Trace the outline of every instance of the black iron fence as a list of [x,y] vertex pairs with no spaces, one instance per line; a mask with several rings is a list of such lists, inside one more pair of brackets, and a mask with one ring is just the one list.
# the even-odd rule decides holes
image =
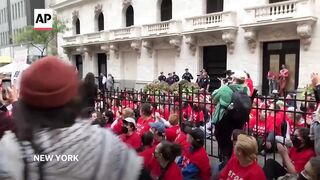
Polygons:
[[[209,93],[192,88],[184,88],[180,85],[178,91],[173,92],[157,91],[147,91],[131,89],[123,89],[125,90],[116,89],[99,94],[96,104],[96,110],[101,112],[110,109],[115,112],[125,107],[129,107],[135,110],[137,119],[139,116],[139,109],[142,103],[150,103],[153,108],[153,115],[159,113],[164,119],[168,120],[170,113],[175,113],[179,114],[180,124],[187,122],[193,126],[197,126],[203,129],[207,139],[205,143],[205,147],[209,156],[218,157],[218,146],[214,137],[214,125],[210,122],[216,103]],[[275,159],[276,147],[277,142],[290,146],[290,139],[296,129],[300,127],[309,127],[312,119],[312,114],[316,109],[317,105],[315,99],[311,96],[306,95],[302,98],[296,94],[288,94],[284,97],[279,97],[275,94],[271,96],[264,96],[256,94],[252,97],[253,103],[249,122],[247,122],[244,128],[247,133],[256,137],[259,145],[259,154],[266,160],[268,156],[272,155]]]

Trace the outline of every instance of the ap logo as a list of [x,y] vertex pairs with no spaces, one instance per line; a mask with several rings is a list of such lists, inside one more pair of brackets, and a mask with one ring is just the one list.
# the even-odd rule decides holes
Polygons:
[[46,31],[52,30],[53,18],[53,10],[51,9],[34,9],[34,30],[48,30]]

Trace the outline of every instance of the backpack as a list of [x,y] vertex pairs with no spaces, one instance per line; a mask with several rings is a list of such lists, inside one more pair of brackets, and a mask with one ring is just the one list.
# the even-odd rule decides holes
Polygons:
[[226,110],[226,114],[231,122],[239,128],[243,128],[243,125],[247,122],[249,121],[249,116],[252,106],[252,102],[250,96],[246,93],[246,89],[245,89],[242,91],[237,90],[237,88],[236,87],[231,85],[232,86],[228,86],[233,92],[230,105],[228,106]]

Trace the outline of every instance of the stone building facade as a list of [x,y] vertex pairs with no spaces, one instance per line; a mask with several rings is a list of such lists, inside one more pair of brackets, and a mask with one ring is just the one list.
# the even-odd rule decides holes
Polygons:
[[244,1],[232,0],[110,0],[52,0],[50,6],[54,9],[58,16],[68,22],[69,31],[60,35],[58,40],[59,54],[77,66],[82,76],[89,72],[97,74],[106,73],[112,74],[121,88],[140,88],[145,84],[157,78],[160,72],[176,72],[180,77],[187,67],[194,76],[203,68],[207,70],[211,80],[211,88],[219,86],[217,78],[225,75],[224,71],[228,69],[237,70],[245,70],[250,73],[255,86],[260,90],[264,90],[268,87],[267,82],[267,74],[269,70],[279,72],[281,64],[285,64],[290,71],[288,90],[304,87],[308,83],[311,71],[320,72],[318,61],[320,57],[320,30],[318,20],[320,13],[320,1],[314,0],[248,0]]

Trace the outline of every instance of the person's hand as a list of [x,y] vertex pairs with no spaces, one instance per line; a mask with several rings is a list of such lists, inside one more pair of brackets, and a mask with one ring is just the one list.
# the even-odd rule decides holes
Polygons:
[[155,114],[155,118],[158,120],[162,119],[161,118],[160,114],[157,112]]
[[320,75],[317,73],[312,73],[311,76],[311,82],[314,87],[320,84]]
[[8,101],[10,104],[14,102],[18,101],[19,95],[18,91],[17,90],[14,86],[12,86],[8,88]]
[[287,147],[279,143],[277,143],[277,145],[278,153],[282,156],[286,155],[287,153],[288,155],[288,151]]

